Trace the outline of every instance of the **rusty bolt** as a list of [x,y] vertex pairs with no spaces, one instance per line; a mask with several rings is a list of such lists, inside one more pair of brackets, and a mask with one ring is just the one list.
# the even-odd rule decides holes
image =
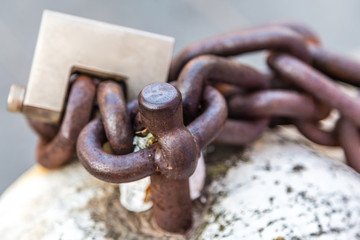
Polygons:
[[139,96],[139,109],[141,116],[141,120],[151,133],[158,139],[159,147],[156,151],[155,160],[160,172],[151,176],[151,190],[154,206],[153,208],[155,220],[159,226],[165,230],[172,232],[184,232],[192,225],[192,211],[188,179],[194,171],[196,166],[196,160],[199,154],[192,135],[183,123],[181,99],[181,94],[176,88],[169,84],[165,83],[155,83],[145,87],[141,92]]
[[[139,95],[139,110],[142,123],[157,139],[157,143],[145,149],[124,155],[114,155],[104,152],[102,145],[106,140],[104,125],[99,118],[92,121],[83,129],[79,137],[77,145],[78,157],[85,168],[94,176],[107,182],[122,183],[137,180],[147,176],[151,176],[151,190],[152,194],[154,217],[158,225],[165,231],[183,233],[192,225],[192,210],[188,179],[194,172],[199,154],[204,142],[200,140],[199,147],[195,142],[194,137],[201,138],[197,130],[194,136],[183,124],[181,94],[176,88],[166,83],[155,83],[145,87]],[[221,124],[225,121],[226,115],[226,107],[225,102],[219,93],[220,99],[212,95],[210,90],[208,98],[221,101],[216,103],[210,103],[209,106],[214,106],[206,110],[207,115],[217,114],[222,117]],[[134,111],[137,107],[135,103],[128,106],[129,113],[123,112],[123,114],[134,115]],[[219,129],[218,125],[210,124],[215,129]],[[211,139],[215,136],[211,135],[205,139]],[[196,130],[197,123],[195,127],[191,127],[192,131]],[[122,124],[123,129],[128,127]]]
[[192,135],[184,125],[183,123],[181,99],[181,95],[177,89],[169,84],[163,83],[155,83],[145,87],[141,92],[139,96],[139,110],[141,115],[141,119],[143,123],[154,136],[155,136],[162,147],[162,156],[156,156],[155,162],[156,160],[162,174],[173,179],[186,179],[192,174],[196,166],[195,158],[196,160],[196,147]]

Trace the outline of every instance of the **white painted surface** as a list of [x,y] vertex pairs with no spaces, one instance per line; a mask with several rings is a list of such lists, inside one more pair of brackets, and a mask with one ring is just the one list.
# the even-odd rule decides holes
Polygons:
[[205,228],[200,239],[295,239],[360,239],[360,181],[359,174],[343,164],[339,162],[332,161],[297,140],[290,140],[283,135],[267,134],[262,140],[256,143],[252,150],[247,151],[244,156],[247,162],[241,162],[235,167],[230,169],[225,178],[212,184],[209,190],[216,199],[214,204],[210,207],[209,214],[205,217],[209,223]]
[[203,190],[205,182],[206,174],[206,168],[204,158],[202,152],[199,159],[198,158],[198,163],[194,173],[193,174],[189,179],[190,196],[193,201],[201,196],[201,191]]
[[[156,227],[151,216],[151,210],[137,214],[126,211],[119,203],[118,186],[101,182],[89,175],[77,161],[57,171],[45,171],[37,167],[33,168],[10,187],[0,198],[0,239],[140,239],[145,237],[157,239],[228,239],[275,239],[279,237],[286,239],[360,239],[360,182],[359,175],[341,163],[329,159],[318,151],[316,152],[306,143],[298,139],[292,139],[279,132],[269,132],[244,154],[226,154],[218,161],[226,165],[229,161],[238,163],[226,173],[225,177],[214,180],[207,189],[208,205],[199,210],[199,203],[194,203],[196,227],[185,236],[171,235],[163,232]],[[206,212],[202,217],[198,216],[202,211]]]

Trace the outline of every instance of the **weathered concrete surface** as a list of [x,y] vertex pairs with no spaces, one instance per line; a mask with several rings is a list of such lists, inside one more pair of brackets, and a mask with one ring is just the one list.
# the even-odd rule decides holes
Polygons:
[[92,177],[75,161],[61,170],[53,171],[46,171],[38,167],[31,169],[7,190],[0,199],[0,239],[165,239],[308,239],[360,239],[360,180],[359,175],[340,162],[328,159],[321,151],[316,151],[305,141],[283,131],[273,131],[268,133],[254,145],[246,150],[220,147],[209,147],[206,157],[208,169],[207,187],[202,198],[194,202],[195,227],[185,236],[173,235],[162,232],[156,227],[152,219],[151,211],[136,214],[128,212],[120,206],[118,186],[101,182]]
[[204,227],[200,239],[289,239],[293,240],[304,239],[360,239],[360,179],[358,174],[340,162],[331,161],[318,152],[313,150],[300,141],[285,138],[283,134],[267,134],[264,138],[244,153],[236,167],[231,168],[223,179],[214,182],[209,188],[213,200],[204,218],[207,222]]

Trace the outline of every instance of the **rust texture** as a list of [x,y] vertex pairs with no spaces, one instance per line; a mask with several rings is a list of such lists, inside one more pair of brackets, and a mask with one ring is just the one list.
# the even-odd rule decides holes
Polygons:
[[82,130],[77,143],[77,153],[80,161],[87,171],[97,178],[107,182],[116,183],[121,183],[135,181],[155,173],[156,167],[154,159],[155,157],[155,146],[144,149],[137,152],[131,153],[124,155],[115,155],[107,153],[102,148],[103,144],[107,141],[103,124],[101,119],[97,118],[92,121]]
[[324,47],[314,45],[310,45],[310,48],[313,61],[314,67],[321,71],[333,79],[341,81],[360,87],[360,72],[359,63],[354,60],[339,54],[335,53],[323,48]]
[[59,130],[59,127],[56,125],[42,122],[35,120],[29,119],[28,117],[27,121],[31,128],[37,133],[39,137],[44,139],[44,140],[48,142],[52,140],[55,137]]
[[42,138],[38,144],[37,153],[37,160],[39,164],[47,168],[51,169],[59,167],[69,161],[70,158],[74,155],[77,138],[80,132],[89,121],[92,110],[95,93],[95,85],[90,77],[81,74],[75,81],[72,86],[66,108],[64,117],[60,128],[57,134],[51,141],[46,141],[46,138]]
[[329,112],[329,108],[322,108],[311,96],[294,91],[286,90],[262,90],[249,94],[238,94],[229,99],[228,104],[230,117],[257,117],[255,118],[263,117],[278,116],[305,119],[310,118],[321,119],[325,118]]
[[266,88],[270,86],[270,80],[269,76],[265,75],[250,67],[232,60],[221,57],[211,56],[201,56],[196,58],[195,58],[186,64],[180,75],[176,85],[182,94],[184,110],[186,119],[194,117],[198,110],[204,86],[210,78],[213,80],[219,79],[223,82],[240,87],[245,87],[251,89]]
[[192,225],[192,211],[188,179],[195,170],[196,165],[196,161],[200,154],[197,148],[193,137],[183,123],[182,112],[181,97],[179,92],[176,88],[169,84],[163,83],[157,83],[146,86],[139,95],[139,110],[141,114],[141,118],[148,130],[158,139],[159,145],[156,154],[156,162],[161,173],[157,174],[151,176],[151,187],[152,199],[154,204],[153,208],[155,220],[160,227],[171,232],[184,232]]
[[105,132],[111,148],[114,153],[119,154],[124,154],[129,153],[133,151],[133,132],[130,115],[127,112],[127,107],[123,89],[122,85],[112,81],[104,81],[99,84],[97,92],[97,99],[105,130]]
[[219,136],[215,139],[214,143],[221,144],[231,145],[236,146],[242,146],[253,142],[261,137],[262,133],[266,130],[269,123],[269,118],[261,119],[252,121],[236,120],[227,120],[222,131]]
[[307,120],[309,121],[304,121],[298,120],[300,121],[295,122],[295,124],[300,133],[301,133],[306,137],[312,141],[318,144],[328,146],[339,146],[339,143],[335,129],[333,131],[329,132],[324,130],[320,128],[319,123],[320,122],[313,121]]
[[157,155],[156,160],[158,167],[162,174],[173,179],[184,179],[189,177],[195,169],[196,165],[195,159],[199,156],[194,140],[190,132],[184,125],[182,115],[181,96],[177,89],[169,84],[163,83],[155,83],[145,87],[139,95],[139,110],[141,115],[141,119],[144,125],[156,138],[160,146]]
[[221,94],[215,89],[210,86],[207,86],[204,91],[203,95],[204,109],[201,115],[199,116],[193,121],[187,127],[194,137],[199,151],[209,144],[219,135],[222,130],[224,125],[226,125],[227,109],[225,101]]
[[263,50],[276,50],[288,52],[298,57],[306,62],[311,62],[311,58],[310,53],[301,35],[287,27],[274,25],[276,26],[271,26],[261,27],[232,32],[210,38],[190,45],[180,52],[172,62],[169,75],[169,80],[172,81],[177,79],[178,75],[187,62],[196,57],[202,55],[209,54],[221,56],[232,56],[254,51]]
[[338,125],[339,139],[340,144],[344,150],[347,161],[348,164],[358,172],[360,172],[360,163],[359,159],[360,153],[360,137],[358,127],[352,122],[348,119],[342,117],[339,121]]
[[305,40],[308,43],[316,45],[320,45],[321,43],[321,41],[317,34],[312,30],[306,26],[297,22],[289,21],[276,21],[276,22],[269,24],[272,25],[278,25],[289,28],[290,29],[296,32],[302,36]]
[[339,112],[353,121],[359,126],[360,124],[360,102],[356,99],[350,97],[342,91],[339,88],[330,78],[306,64],[298,59],[286,54],[277,54],[271,56],[268,61],[270,66],[281,76],[297,85],[314,96],[321,101],[324,102],[331,107],[337,109]]
[[153,210],[155,219],[158,225],[163,229],[170,232],[174,232],[185,233],[192,225],[192,206],[190,197],[189,182],[188,180],[176,180],[170,179],[161,174],[158,173],[151,176],[151,193],[153,201]]

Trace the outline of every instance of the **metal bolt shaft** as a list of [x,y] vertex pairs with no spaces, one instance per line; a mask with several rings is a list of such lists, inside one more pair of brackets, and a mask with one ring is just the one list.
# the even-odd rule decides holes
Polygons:
[[158,150],[154,160],[158,162],[159,169],[162,173],[157,173],[151,176],[151,188],[152,198],[154,205],[153,210],[155,220],[159,227],[167,231],[183,233],[192,226],[192,211],[188,179],[195,169],[196,164],[197,152],[195,143],[191,134],[183,123],[181,99],[181,94],[176,88],[169,84],[165,83],[155,83],[145,87],[141,92],[139,96],[139,109],[143,123],[153,135],[157,137],[161,147],[161,151]]
[[159,173],[158,173],[151,176],[151,194],[153,202],[153,212],[155,220],[159,227],[167,231],[172,232],[176,232],[183,233],[192,226],[192,206],[190,197],[189,182],[188,180],[172,180]]

